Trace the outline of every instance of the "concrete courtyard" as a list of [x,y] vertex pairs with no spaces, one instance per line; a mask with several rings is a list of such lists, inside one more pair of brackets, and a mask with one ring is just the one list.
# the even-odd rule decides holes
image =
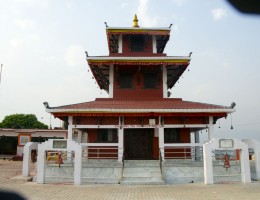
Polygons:
[[[260,182],[254,182],[250,184],[236,183],[225,183],[210,185],[205,185],[201,183],[194,183],[182,185],[106,185],[85,185],[77,186],[65,184],[46,184],[42,185],[33,182],[29,182],[21,176],[22,168],[22,162],[16,161],[0,160],[0,190],[5,191],[13,191],[18,193],[30,200],[39,200],[46,199],[50,200],[59,199],[80,200],[87,199],[126,200],[142,199],[157,200],[165,199],[178,200],[230,200],[253,200],[260,199]],[[34,170],[32,167],[32,173]]]

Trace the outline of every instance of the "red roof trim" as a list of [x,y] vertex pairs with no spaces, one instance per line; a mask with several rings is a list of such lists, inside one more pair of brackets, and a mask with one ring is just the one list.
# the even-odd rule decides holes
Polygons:
[[177,116],[197,117],[201,116],[205,117],[204,116],[223,117],[227,117],[227,113],[54,113],[52,114],[56,117],[76,116],[95,117],[99,117],[103,116],[110,117],[129,116],[135,117],[146,116],[150,117],[149,116],[153,117],[158,116],[170,117]]

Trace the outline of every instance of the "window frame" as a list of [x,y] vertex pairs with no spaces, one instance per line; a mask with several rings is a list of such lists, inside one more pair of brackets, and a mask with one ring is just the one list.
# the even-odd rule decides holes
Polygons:
[[[146,89],[156,89],[158,86],[158,74],[156,73],[148,72],[144,72],[143,75],[143,88]],[[153,77],[147,78],[150,76],[155,76]],[[148,82],[151,81],[153,82]]]
[[[102,143],[116,143],[117,141],[117,129],[115,128],[113,129],[98,129],[97,142]],[[110,139],[108,138],[111,137]]]
[[130,35],[130,46],[131,52],[144,52],[145,48],[145,37],[142,35]]
[[164,128],[164,143],[181,143],[180,138],[180,129],[178,128]]

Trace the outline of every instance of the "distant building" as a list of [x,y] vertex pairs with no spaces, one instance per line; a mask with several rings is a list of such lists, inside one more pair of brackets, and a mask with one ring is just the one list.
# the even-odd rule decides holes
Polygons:
[[17,129],[1,128],[0,131],[0,155],[22,155],[23,153],[23,149],[24,145],[28,142],[43,142],[49,139],[59,138],[60,139],[65,139],[67,135],[67,130],[51,129],[52,130],[46,129]]

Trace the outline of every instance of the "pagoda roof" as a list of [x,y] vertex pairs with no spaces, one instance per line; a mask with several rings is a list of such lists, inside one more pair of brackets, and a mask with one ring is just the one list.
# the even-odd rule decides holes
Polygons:
[[184,101],[179,98],[166,98],[155,100],[135,100],[131,101],[127,100],[116,100],[108,98],[101,98],[94,101],[81,103],[77,104],[66,105],[57,107],[52,107],[46,106],[46,111],[53,114],[57,117],[74,116],[100,116],[109,115],[113,116],[136,115],[136,116],[143,115],[166,116],[210,116],[225,117],[229,113],[235,112],[235,109],[231,107],[218,105],[195,102],[188,101]]
[[109,92],[109,69],[110,65],[161,65],[165,65],[167,70],[167,87],[168,89],[172,88],[186,69],[190,63],[191,58],[188,56],[164,56],[142,57],[137,57],[139,56],[132,57],[116,56],[118,57],[106,56],[97,56],[93,57],[87,57],[87,60],[93,74],[100,88],[105,90],[105,91]]

